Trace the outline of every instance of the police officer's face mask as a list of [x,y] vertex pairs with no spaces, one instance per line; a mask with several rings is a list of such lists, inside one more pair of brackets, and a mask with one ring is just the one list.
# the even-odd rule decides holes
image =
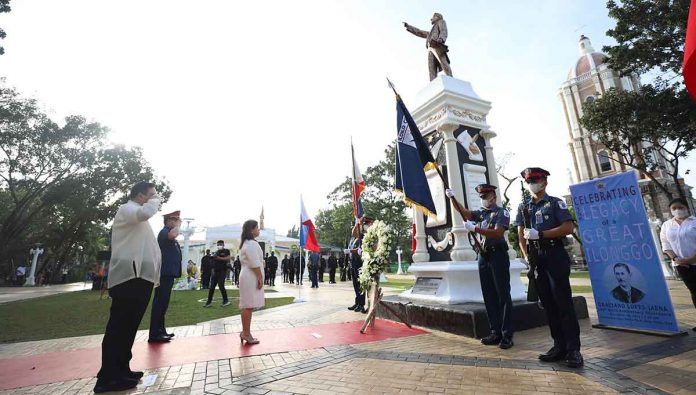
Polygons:
[[490,208],[495,202],[495,196],[491,196],[493,197],[485,198],[481,198],[480,201],[482,206],[486,208]]
[[530,183],[529,184],[528,186],[530,191],[535,194],[542,190],[543,189],[545,185],[543,181],[538,181]]

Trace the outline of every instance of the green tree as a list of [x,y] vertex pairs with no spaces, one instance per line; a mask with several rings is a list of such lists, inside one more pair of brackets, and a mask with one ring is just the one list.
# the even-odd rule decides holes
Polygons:
[[299,236],[299,230],[297,226],[296,225],[292,225],[294,226],[290,229],[288,231],[286,235],[287,237],[294,238],[298,238]]
[[610,57],[608,61],[610,67],[624,75],[634,72],[640,74],[656,69],[672,75],[680,75],[682,64],[690,0],[608,0],[607,7],[609,16],[616,21],[615,27],[607,31],[607,35],[615,39],[618,44],[603,47],[603,51],[607,53]]
[[[608,158],[626,166],[632,167],[653,181],[668,197],[672,195],[668,184],[675,184],[680,197],[686,199],[685,191],[679,181],[680,162],[696,147],[696,105],[692,102],[684,89],[658,81],[655,85],[645,85],[638,91],[630,92],[611,89],[599,99],[584,105],[581,125],[592,134],[594,140],[602,144],[610,151],[617,154],[617,160],[611,154]],[[668,179],[657,178],[653,172],[659,170],[668,175]]]
[[[401,197],[394,189],[395,144],[391,143],[384,151],[384,157],[376,166],[368,167],[363,175],[366,183],[366,188],[362,196],[363,207],[366,215],[383,221],[392,227],[396,243],[404,252],[405,259],[410,259],[411,253],[411,221]],[[352,209],[351,190],[351,179],[347,177],[326,197],[330,203],[329,208],[320,211],[316,218],[317,224],[317,235],[320,242],[336,245],[345,246],[350,237],[350,229],[354,222]],[[392,259],[396,260],[396,254],[392,251]]]
[[21,97],[15,90],[0,84],[0,199],[3,203],[0,209],[0,272],[9,273],[13,261],[24,261],[30,246],[39,242],[44,246],[43,265],[49,265],[52,273],[57,274],[67,263],[74,262],[79,246],[88,257],[105,246],[109,236],[106,225],[113,217],[119,205],[125,201],[130,188],[136,181],[153,180],[166,202],[171,192],[165,181],[158,180],[144,158],[141,149],[109,145],[106,139],[107,128],[95,122],[89,122],[79,116],[68,116],[63,126],[51,120],[41,109],[35,100]]
[[[11,9],[9,5],[10,1],[11,0],[0,0],[0,13],[6,13],[11,11]],[[0,27],[0,40],[5,38],[6,34],[4,30]],[[1,45],[0,48],[0,55],[4,55],[4,49]]]

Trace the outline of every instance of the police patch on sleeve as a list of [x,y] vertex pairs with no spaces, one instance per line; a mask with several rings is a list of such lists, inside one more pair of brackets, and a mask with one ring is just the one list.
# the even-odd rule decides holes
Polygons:
[[558,203],[559,208],[562,209],[568,209],[568,207],[565,201],[561,200],[559,200]]
[[503,215],[508,218],[510,217],[509,211],[507,209],[503,209]]

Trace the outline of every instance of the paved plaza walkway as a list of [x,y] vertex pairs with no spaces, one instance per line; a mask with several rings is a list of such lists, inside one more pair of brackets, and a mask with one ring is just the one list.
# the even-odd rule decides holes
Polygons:
[[77,282],[79,283],[62,284],[28,287],[0,287],[0,304],[10,302],[58,294],[62,293],[86,290],[92,286],[91,282]]
[[[132,369],[143,369],[155,379],[153,384],[126,393],[191,394],[277,394],[281,393],[324,394],[348,393],[353,394],[504,394],[556,393],[569,394],[619,393],[653,393],[696,394],[696,335],[690,330],[688,336],[669,338],[591,328],[596,319],[593,297],[586,293],[591,319],[580,321],[586,366],[576,371],[562,365],[538,362],[537,355],[550,347],[550,338],[546,326],[516,333],[514,348],[507,350],[481,345],[478,340],[423,328],[411,330],[399,324],[378,320],[375,331],[362,336],[358,332],[359,322],[365,316],[345,309],[352,303],[351,283],[324,284],[314,290],[306,282],[301,292],[302,302],[254,313],[252,331],[262,342],[256,346],[240,346],[237,335],[241,328],[239,316],[231,317],[173,329],[177,337],[169,344],[148,346],[146,330],[138,332]],[[94,372],[98,369],[100,336],[80,337],[0,345],[0,394],[89,394],[95,383]],[[669,286],[680,323],[689,328],[696,325],[696,311],[683,284],[669,280]],[[279,295],[298,296],[297,287],[278,284]],[[387,295],[401,292],[387,289]],[[56,369],[65,373],[55,376]]]

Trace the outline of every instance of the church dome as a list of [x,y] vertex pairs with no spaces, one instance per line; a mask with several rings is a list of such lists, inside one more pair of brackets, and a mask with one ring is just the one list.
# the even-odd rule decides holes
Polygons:
[[604,63],[605,63],[608,58],[606,54],[599,52],[595,52],[591,44],[590,39],[583,35],[581,35],[579,43],[579,47],[581,55],[569,72],[568,79],[571,79],[584,74]]

